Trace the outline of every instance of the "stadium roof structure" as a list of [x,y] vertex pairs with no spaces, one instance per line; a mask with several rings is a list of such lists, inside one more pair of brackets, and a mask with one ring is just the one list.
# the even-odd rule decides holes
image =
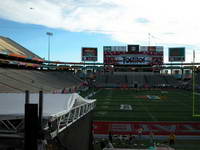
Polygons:
[[29,50],[25,48],[16,42],[11,39],[6,37],[0,36],[0,53],[3,54],[7,55],[14,54],[17,56],[26,56],[28,59],[28,57],[31,58],[36,58],[41,59],[40,57]]
[[[73,123],[92,110],[95,106],[95,101],[97,100],[91,100],[85,99],[76,93],[72,93],[74,94],[44,94],[43,97],[43,128],[47,131],[51,131],[51,133],[48,133],[48,137],[54,138],[57,134],[61,132],[66,128]],[[23,93],[1,93],[0,96],[0,123],[4,126],[0,126],[0,136],[2,135],[1,132],[2,131],[11,133],[10,132],[16,133],[23,128],[25,98],[25,94]],[[33,104],[39,104],[39,94],[30,94],[30,103]],[[49,130],[48,122],[56,123],[56,127],[55,131]],[[17,125],[16,120],[19,120]]]

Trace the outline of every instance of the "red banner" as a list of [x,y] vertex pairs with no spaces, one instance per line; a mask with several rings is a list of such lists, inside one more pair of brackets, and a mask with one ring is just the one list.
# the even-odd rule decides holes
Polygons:
[[98,121],[93,123],[93,129],[95,134],[108,134],[109,130],[110,131],[114,134],[121,134],[119,135],[128,134],[133,134],[137,135],[139,130],[140,132],[142,129],[142,134],[144,135],[148,135],[151,133],[149,132],[154,132],[155,135],[168,135],[172,132],[173,132],[177,135],[196,135],[200,136],[200,123],[196,122],[184,122],[180,123],[176,122],[98,122]]

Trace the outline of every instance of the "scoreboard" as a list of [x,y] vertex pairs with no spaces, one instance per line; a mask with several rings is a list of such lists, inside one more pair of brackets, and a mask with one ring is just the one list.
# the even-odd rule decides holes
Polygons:
[[172,48],[169,48],[169,61],[172,62],[176,62],[174,61],[178,62],[182,62],[185,61],[185,47],[176,47]]
[[105,48],[109,46],[104,46],[104,64],[107,65],[162,65],[163,63],[163,47],[159,46],[158,47],[154,46],[148,47],[149,46],[144,47],[146,46],[139,47],[139,45],[128,45],[128,51],[114,51],[108,50]]
[[97,61],[97,48],[85,47],[83,47],[82,50],[82,61]]

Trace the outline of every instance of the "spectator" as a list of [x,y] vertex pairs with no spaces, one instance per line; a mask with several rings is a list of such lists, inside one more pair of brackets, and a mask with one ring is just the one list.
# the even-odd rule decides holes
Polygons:
[[131,144],[132,140],[132,135],[130,133],[128,140],[128,144]]
[[101,150],[102,150],[106,147],[104,139],[102,140],[101,140],[100,144]]
[[123,139],[122,135],[119,135],[119,139],[120,145],[123,141]]
[[131,145],[134,144],[135,136],[130,134],[129,136],[128,143],[129,144]]
[[108,141],[107,148],[114,148],[111,142],[112,141]]
[[47,142],[46,140],[38,140],[38,148],[36,149],[41,150],[46,150]]

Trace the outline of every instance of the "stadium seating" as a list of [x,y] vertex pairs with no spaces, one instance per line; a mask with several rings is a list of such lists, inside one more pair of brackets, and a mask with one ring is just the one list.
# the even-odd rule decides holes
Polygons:
[[128,85],[128,87],[134,87],[136,83],[137,85],[137,87],[141,88],[148,84],[149,87],[168,86],[173,86],[178,85],[177,82],[178,82],[173,76],[169,75],[164,75],[156,73],[148,72],[115,72],[113,73],[106,73],[102,75],[97,75],[96,84],[97,87],[120,87],[125,84],[126,85]]
[[126,76],[128,76],[128,83],[130,87],[134,87],[134,84],[137,84],[139,86],[137,87],[142,87],[146,82],[145,83],[145,78],[144,77],[145,73],[140,72],[136,72],[131,74],[130,73]]
[[104,87],[106,83],[106,77],[108,76],[102,75],[97,75],[96,80],[96,85],[101,86],[99,87]]
[[74,76],[72,73],[68,72],[44,71],[32,70],[12,69],[4,68],[0,68],[0,91],[1,93],[6,92],[21,92],[27,90],[31,92],[38,92],[38,90],[42,90],[45,92],[51,92],[55,90],[73,87],[78,86],[81,82],[81,80]]
[[200,72],[196,74],[196,80],[195,78],[196,84],[200,85]]
[[[194,80],[195,90],[196,92],[200,92],[200,72],[196,73],[195,72]],[[185,84],[183,88],[187,89],[188,90],[192,90],[193,88],[193,80],[192,79],[190,80],[185,82]]]

